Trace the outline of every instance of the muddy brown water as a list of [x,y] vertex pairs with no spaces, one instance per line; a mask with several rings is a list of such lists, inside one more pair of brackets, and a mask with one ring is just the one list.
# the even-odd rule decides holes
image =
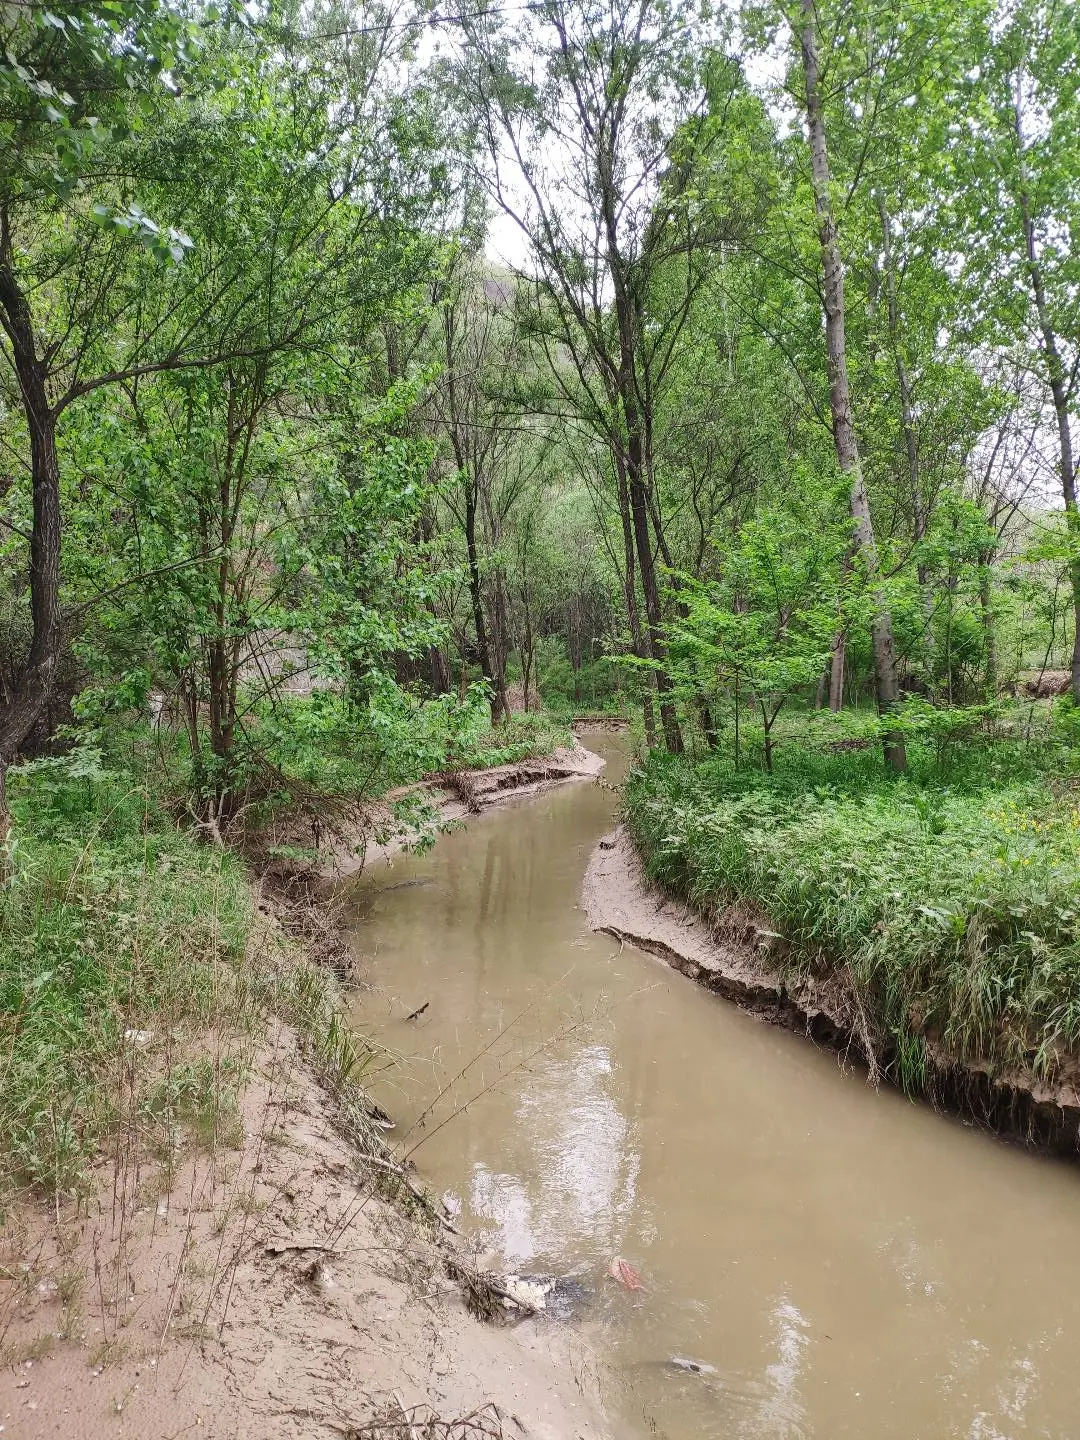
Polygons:
[[[590,781],[486,813],[421,857],[403,857],[362,877],[350,888],[354,940],[373,988],[357,1001],[356,1020],[403,1059],[376,1086],[424,1180],[460,1211],[459,1226],[495,1264],[513,1270],[577,1275],[593,1297],[579,1322],[604,1364],[605,1399],[619,1435],[679,1439],[813,1437],[817,1440],[1008,1440],[1080,1437],[1080,1168],[1036,1156],[868,1085],[804,1039],[761,1024],[646,955],[590,932],[578,903],[588,854],[611,822],[617,798]],[[626,769],[622,738],[597,734],[584,742],[608,757],[610,780]],[[616,1254],[639,1270],[645,1289],[630,1293],[605,1276]],[[716,1373],[688,1374],[667,1363],[676,1355],[704,1363]],[[404,1018],[427,1001],[419,1021]]]

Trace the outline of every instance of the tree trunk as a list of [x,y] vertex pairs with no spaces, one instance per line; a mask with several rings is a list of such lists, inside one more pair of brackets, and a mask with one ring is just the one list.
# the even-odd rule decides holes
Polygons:
[[199,710],[198,689],[194,675],[190,669],[178,675],[177,688],[183,717],[188,736],[193,774],[197,786],[201,786],[205,768],[199,724]]
[[236,698],[241,657],[241,637],[231,634],[230,598],[237,599],[238,578],[234,571],[234,540],[238,509],[244,486],[244,459],[254,426],[254,410],[244,413],[238,403],[229,379],[226,442],[220,465],[217,493],[207,524],[212,527],[220,556],[217,563],[213,616],[215,632],[208,644],[208,692],[211,752],[218,762],[213,778],[215,803],[208,813],[213,824],[232,817],[238,800],[233,753],[237,722]]
[[[891,221],[883,195],[878,194],[878,206],[881,223],[888,323],[901,403],[901,418],[912,504],[913,538],[916,543],[924,541],[928,526],[926,507],[922,493],[914,399],[901,337],[895,266],[891,243]],[[917,560],[917,570],[924,624],[922,644],[923,663],[928,690],[932,693],[934,670],[933,599],[929,582],[929,573],[924,559]]]
[[846,660],[846,633],[841,627],[835,634],[829,676],[829,708],[832,713],[840,713],[843,707],[843,701]]
[[567,644],[573,679],[573,699],[576,706],[580,706],[582,700],[580,674],[582,663],[582,631],[580,595],[570,597],[567,603]]
[[446,659],[441,647],[434,645],[429,647],[428,653],[430,682],[433,694],[440,696],[450,692],[451,684],[449,669]]
[[651,656],[656,666],[654,673],[662,727],[668,752],[680,755],[683,751],[683,740],[671,693],[671,681],[663,667],[666,654],[662,630],[662,614],[652,550],[647,498],[642,471],[642,458],[640,452],[640,437],[631,434],[628,450],[628,486],[634,535],[645,603]]
[[598,156],[602,219],[607,243],[606,262],[613,289],[614,308],[618,327],[618,369],[610,396],[617,401],[625,431],[625,447],[618,463],[625,472],[619,478],[625,482],[646,611],[649,657],[654,663],[655,684],[666,745],[670,753],[682,753],[683,741],[672,697],[670,680],[663,666],[665,656],[661,610],[650,537],[647,488],[652,472],[651,459],[643,447],[650,433],[650,414],[640,414],[637,388],[638,322],[626,284],[626,265],[619,246],[617,212],[619,203],[614,182],[616,170],[616,127],[611,126],[602,140]]
[[[509,703],[507,695],[506,676],[509,642],[509,623],[504,582],[500,571],[496,568],[492,578],[491,645],[493,679],[500,712],[503,717],[509,718]],[[497,538],[493,544],[493,549],[497,548]]]
[[[431,689],[436,696],[450,693],[452,686],[448,653],[444,651],[441,645],[434,644],[428,647],[428,664]],[[418,524],[418,543],[426,549],[432,542],[434,535],[434,525],[429,514],[425,509]],[[438,613],[433,599],[429,595],[426,601],[427,612],[434,621],[438,621]]]
[[1059,443],[1059,471],[1071,549],[1069,573],[1073,605],[1074,633],[1071,663],[1071,693],[1075,704],[1080,705],[1080,512],[1077,505],[1075,464],[1073,458],[1069,409],[1069,390],[1045,291],[1045,283],[1032,214],[1023,157],[1023,140],[1020,109],[1017,101],[1015,120],[1021,185],[1019,199],[1029,276],[1043,345],[1043,354],[1054,407]]
[[[842,598],[838,597],[838,619],[837,628],[833,636],[831,656],[828,675],[829,697],[829,708],[832,713],[840,713],[843,707],[846,660],[846,632]],[[848,582],[852,567],[852,551],[850,546],[845,553],[843,561],[841,587],[842,593]]]
[[986,699],[991,702],[997,697],[998,676],[996,634],[992,603],[991,586],[991,566],[993,558],[992,552],[985,552],[980,558],[980,584],[979,588],[980,606],[984,636],[985,652],[984,685]]
[[[814,195],[823,268],[823,292],[830,396],[835,448],[839,464],[850,483],[850,505],[855,545],[875,597],[872,627],[876,698],[879,712],[886,715],[898,698],[898,690],[891,615],[881,591],[875,538],[854,426],[846,356],[844,274],[830,194],[830,177],[825,123],[819,90],[819,74],[813,0],[802,0],[803,18],[801,42],[806,88],[806,101]],[[885,761],[897,772],[906,769],[906,751],[901,733],[889,730],[884,737]]]
[[699,696],[698,703],[702,733],[709,751],[716,751],[719,746],[719,735],[711,707],[708,702],[703,696]]
[[772,738],[772,729],[778,709],[770,719],[765,702],[758,697],[758,704],[762,719],[763,729],[764,753],[765,767],[768,774],[774,773],[774,746]]
[[6,764],[13,759],[39,719],[49,699],[55,679],[62,639],[59,587],[61,543],[60,471],[56,445],[56,417],[48,401],[45,364],[38,359],[31,309],[16,275],[6,212],[0,216],[0,321],[8,337],[30,438],[33,495],[29,569],[32,637],[25,665],[15,679],[12,693],[0,719],[0,760]]
[[480,570],[476,539],[476,486],[470,479],[466,484],[465,531],[470,591],[478,657],[483,677],[489,685],[492,723],[497,725],[502,715],[499,693],[495,684],[484,611]]
[[523,683],[523,709],[527,714],[531,708],[531,699],[532,675],[534,652],[534,642],[532,626],[531,608],[528,596],[528,588],[526,584],[523,588],[523,624],[521,642],[521,652]]
[[[631,634],[631,644],[636,657],[643,660],[650,658],[646,637],[641,626],[637,595],[635,551],[628,490],[624,466],[620,458],[617,462],[617,487],[625,557],[624,595]],[[646,742],[650,749],[655,747],[657,736],[654,710],[650,691],[652,687],[647,684],[642,696],[644,725]]]

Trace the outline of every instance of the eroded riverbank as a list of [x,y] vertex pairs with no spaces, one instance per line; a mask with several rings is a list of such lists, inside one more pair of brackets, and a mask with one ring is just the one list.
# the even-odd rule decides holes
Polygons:
[[[326,847],[326,858],[321,870],[323,880],[339,880],[390,860],[413,845],[430,826],[446,827],[508,802],[529,799],[555,787],[597,777],[604,768],[604,760],[573,737],[570,744],[560,746],[549,754],[480,769],[456,769],[388,792],[381,799],[364,807],[361,826],[333,839]],[[404,801],[417,800],[430,808],[419,829],[395,818],[395,810]]]
[[[873,1041],[855,991],[842,969],[821,977],[809,976],[789,984],[770,958],[776,938],[767,918],[744,906],[730,906],[716,925],[649,882],[629,834],[621,824],[597,844],[583,879],[583,903],[593,928],[662,958],[681,973],[754,1014],[808,1036],[815,1042],[857,1059],[877,1073],[886,1072],[891,1058]],[[925,1092],[930,1103],[998,1133],[1076,1160],[1080,1158],[1080,1089],[1072,1077],[1050,1085],[1029,1074],[955,1061],[939,1041],[927,1038]]]
[[[672,1440],[741,1436],[889,1437],[1070,1436],[1075,1408],[1072,1353],[1080,1333],[1080,1263],[1072,1258],[1078,1177],[1072,1169],[1005,1146],[840,1069],[834,1056],[730,1006],[634,949],[592,932],[578,902],[589,856],[611,825],[616,801],[609,790],[585,784],[487,813],[424,856],[400,857],[389,872],[376,868],[352,889],[353,941],[373,990],[358,1001],[357,1018],[408,1062],[379,1078],[380,1093],[423,1177],[460,1212],[457,1224],[492,1266],[575,1275],[590,1297],[577,1323],[610,1370],[606,1390],[621,1435],[645,1435],[654,1423]],[[630,1293],[606,1277],[614,1255],[638,1269],[645,1289]],[[618,741],[584,737],[619,765]],[[670,1365],[677,1356],[713,1367],[697,1375]]]

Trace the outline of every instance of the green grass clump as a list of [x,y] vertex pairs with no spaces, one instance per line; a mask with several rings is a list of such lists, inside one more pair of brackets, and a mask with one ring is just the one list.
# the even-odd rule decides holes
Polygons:
[[239,1080],[206,1061],[208,1032],[234,1028],[247,1004],[242,964],[252,912],[242,868],[234,858],[181,832],[143,790],[78,753],[73,761],[50,761],[10,773],[14,828],[7,876],[0,891],[0,1193],[28,1184],[63,1193],[77,1188],[93,1158],[121,1129],[170,1135],[175,1124],[190,1119],[202,1135],[213,1130]]
[[463,737],[451,754],[454,763],[464,768],[479,769],[545,756],[558,748],[572,743],[572,736],[568,727],[545,712],[514,714],[495,728],[485,723]]
[[951,764],[948,785],[935,776],[933,755],[913,744],[911,775],[900,780],[885,776],[877,750],[831,755],[787,748],[774,774],[654,756],[630,778],[626,820],[654,878],[714,916],[736,900],[755,903],[786,942],[780,960],[790,977],[847,966],[872,1025],[905,1086],[920,1089],[925,1037],[933,1035],[958,1059],[1022,1068],[1052,1078],[1064,1057],[1080,1050],[1080,790],[1040,769],[1018,744]]

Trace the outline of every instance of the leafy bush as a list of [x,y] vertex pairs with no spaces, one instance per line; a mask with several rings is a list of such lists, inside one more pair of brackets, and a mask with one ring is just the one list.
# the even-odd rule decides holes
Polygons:
[[285,698],[259,715],[251,743],[289,780],[299,780],[325,795],[364,799],[447,768],[474,768],[506,763],[545,753],[568,740],[568,732],[543,713],[516,715],[498,727],[492,727],[486,689],[481,683],[471,686],[464,697],[451,694],[431,699],[418,698],[382,676],[362,706],[329,691]]
[[451,695],[423,702],[382,676],[363,705],[327,689],[307,696],[290,695],[260,709],[251,730],[250,747],[277,768],[287,780],[298,780],[328,796],[368,797],[440,768],[456,736],[474,731],[488,713],[485,699],[470,695],[464,702]]
[[514,715],[495,728],[485,721],[470,733],[461,735],[448,760],[467,768],[483,768],[547,755],[556,748],[571,743],[570,731],[551,716],[541,711]]

